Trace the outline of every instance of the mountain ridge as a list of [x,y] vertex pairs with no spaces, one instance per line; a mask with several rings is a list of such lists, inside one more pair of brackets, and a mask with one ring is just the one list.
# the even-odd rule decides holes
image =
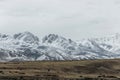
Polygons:
[[33,34],[29,32],[22,32],[24,33],[13,34],[15,35],[11,36],[4,34],[0,34],[0,61],[28,61],[45,60],[74,60],[91,59],[109,59],[120,58],[120,45],[119,47],[120,41],[120,34],[115,34],[115,35],[111,37],[95,38],[81,40],[78,42],[72,41],[74,40],[68,39],[66,38],[55,34],[51,34],[47,35],[40,40],[38,37]]

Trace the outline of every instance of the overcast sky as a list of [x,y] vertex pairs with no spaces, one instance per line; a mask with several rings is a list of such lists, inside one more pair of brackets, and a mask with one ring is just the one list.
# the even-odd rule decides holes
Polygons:
[[71,38],[75,40],[88,37],[101,36],[110,34],[115,33],[119,33],[120,31],[120,0],[0,0],[0,33],[4,33],[11,34],[20,32],[29,31],[40,37],[42,37],[47,34],[51,33],[58,34],[65,37]]

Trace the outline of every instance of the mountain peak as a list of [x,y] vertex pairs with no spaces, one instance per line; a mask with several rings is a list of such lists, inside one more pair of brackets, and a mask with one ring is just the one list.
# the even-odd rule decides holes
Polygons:
[[49,34],[48,37],[51,38],[58,38],[58,35],[54,34]]
[[32,44],[33,43],[37,43],[38,45],[39,41],[39,38],[31,33],[26,31],[27,32],[19,33],[14,35],[14,38],[25,42],[28,43]]
[[26,31],[22,33],[28,35],[26,34],[30,35],[34,35],[31,33],[32,32]]
[[115,36],[116,39],[120,38],[120,34],[118,33],[116,33]]
[[59,38],[59,36],[55,34],[50,34],[46,36],[45,36],[42,41],[44,42],[42,43],[49,42],[47,43],[52,43],[54,41],[58,38]]
[[10,36],[5,34],[0,34],[0,38],[5,38]]

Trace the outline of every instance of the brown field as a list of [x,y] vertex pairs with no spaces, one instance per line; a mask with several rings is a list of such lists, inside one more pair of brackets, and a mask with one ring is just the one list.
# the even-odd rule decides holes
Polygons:
[[[10,79],[16,77],[16,78],[31,77],[31,79],[31,80],[40,80],[42,79],[32,79],[34,77],[54,77],[58,78],[58,77],[62,80],[62,78],[74,79],[78,78],[77,79],[85,77],[93,78],[102,77],[120,78],[120,59],[115,59],[113,60],[89,60],[73,61],[41,61],[25,62],[5,62],[7,63],[1,62],[0,65],[0,80],[19,80],[17,79]],[[2,79],[2,78],[6,78],[4,77],[9,77],[9,79]],[[30,79],[18,79],[21,80],[30,80]],[[45,79],[43,80],[47,80],[49,79]],[[120,80],[120,79],[116,79],[116,80]],[[83,79],[86,80],[88,79]],[[57,80],[56,78],[55,80]],[[108,80],[110,80],[109,78]]]

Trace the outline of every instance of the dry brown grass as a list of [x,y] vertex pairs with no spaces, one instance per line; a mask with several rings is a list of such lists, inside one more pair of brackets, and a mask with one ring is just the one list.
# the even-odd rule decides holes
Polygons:
[[74,77],[87,76],[96,77],[100,75],[110,75],[120,77],[120,59],[116,59],[112,60],[89,60],[73,61],[41,61],[25,62],[14,62],[0,63],[0,76],[42,76],[46,74],[52,74],[59,75],[61,77]]

